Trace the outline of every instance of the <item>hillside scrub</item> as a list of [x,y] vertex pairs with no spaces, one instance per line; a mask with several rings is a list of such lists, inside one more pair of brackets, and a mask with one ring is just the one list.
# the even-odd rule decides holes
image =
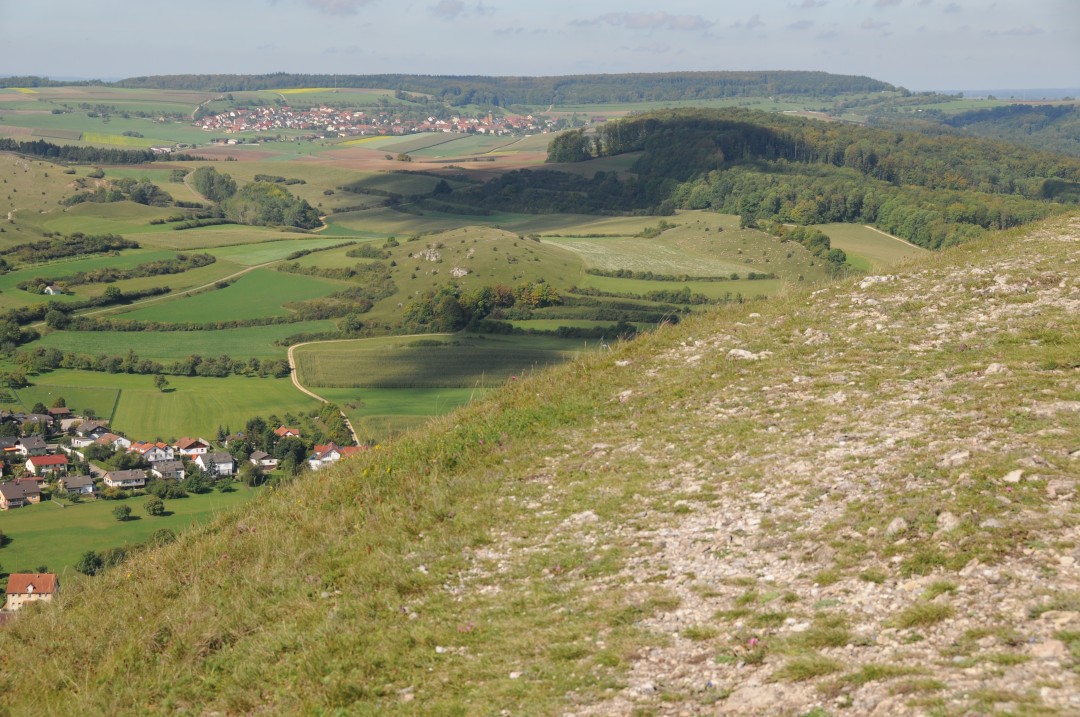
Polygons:
[[[14,714],[233,713],[471,714],[505,710],[525,714],[818,714],[844,703],[855,714],[981,713],[1005,703],[1042,715],[1076,712],[1079,566],[1074,558],[1080,422],[1076,356],[1080,355],[1080,219],[975,241],[925,258],[889,275],[849,278],[751,306],[730,305],[548,370],[525,376],[421,430],[263,494],[252,503],[93,577],[68,577],[58,601],[23,614],[0,633],[0,671],[20,677],[7,688],[6,705]],[[118,602],[149,607],[138,613],[101,608]]]

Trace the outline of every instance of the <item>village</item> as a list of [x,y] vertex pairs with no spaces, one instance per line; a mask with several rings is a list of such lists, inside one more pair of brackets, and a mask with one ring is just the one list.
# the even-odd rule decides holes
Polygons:
[[[147,512],[155,499],[179,497],[189,492],[203,492],[238,480],[253,487],[296,470],[317,470],[366,450],[366,446],[340,446],[332,441],[314,445],[305,441],[300,428],[281,425],[257,437],[239,433],[226,435],[214,442],[201,437],[183,437],[172,442],[135,440],[110,429],[106,422],[75,414],[65,406],[37,406],[30,412],[0,411],[0,435],[0,447],[4,475],[11,478],[0,483],[0,510],[7,511],[53,499],[70,505],[89,500],[115,500],[126,515],[131,512],[123,500],[148,495]],[[52,572],[10,573],[0,617],[0,625],[26,604],[50,600],[59,590],[59,577]]]
[[529,132],[550,132],[559,123],[555,120],[515,115],[498,117],[490,113],[478,118],[469,118],[458,116],[442,119],[431,116],[421,119],[414,119],[386,112],[371,114],[359,110],[328,107],[324,105],[303,110],[285,106],[265,106],[235,109],[203,117],[195,122],[196,126],[206,131],[227,134],[246,132],[272,132],[284,130],[301,130],[316,133],[318,138],[336,137],[341,138],[433,132],[482,134],[499,136]]

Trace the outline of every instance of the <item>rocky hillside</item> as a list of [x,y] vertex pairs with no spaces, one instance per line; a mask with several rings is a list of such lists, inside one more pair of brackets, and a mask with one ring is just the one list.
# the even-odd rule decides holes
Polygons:
[[1080,713],[1080,522],[1075,495],[1080,469],[1080,218],[943,252],[891,275],[854,279],[751,307],[731,307],[511,384],[427,430],[308,478],[92,580],[68,583],[59,605],[29,612],[0,634],[0,684],[11,714],[216,714],[931,715]]

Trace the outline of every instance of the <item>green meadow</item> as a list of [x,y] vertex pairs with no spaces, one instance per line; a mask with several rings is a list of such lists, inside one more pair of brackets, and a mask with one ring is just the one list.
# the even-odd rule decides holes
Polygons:
[[875,271],[886,270],[904,262],[926,254],[927,250],[900,239],[888,236],[870,227],[855,224],[839,223],[817,225],[817,228],[830,237],[832,246],[843,250],[848,256],[848,263],[855,268],[866,271]]
[[586,348],[583,340],[522,336],[492,336],[457,334],[355,340],[302,346],[295,350],[298,377],[303,384],[318,391],[320,387],[343,388],[487,388],[501,384],[512,377],[545,365],[561,362]]
[[[86,550],[97,551],[145,542],[156,530],[170,529],[177,533],[190,529],[193,525],[206,523],[223,513],[248,502],[260,494],[263,488],[249,488],[241,484],[234,484],[234,490],[226,493],[215,491],[204,494],[190,494],[185,498],[165,501],[166,514],[156,517],[147,515],[143,509],[145,498],[135,497],[120,501],[102,500],[88,500],[78,503],[55,500],[43,501],[39,504],[0,513],[0,530],[11,540],[1,553],[5,572],[32,572],[42,565],[59,575],[62,583],[67,579],[83,579],[72,568]],[[120,523],[111,512],[120,504],[132,508],[131,519]]]
[[253,416],[304,412],[318,409],[318,401],[296,390],[288,378],[279,379],[232,376],[223,378],[168,376],[169,386],[165,392],[157,390],[152,376],[60,369],[31,378],[35,390],[66,397],[72,388],[107,389],[121,391],[112,426],[135,439],[176,438],[182,435],[200,435],[212,438],[218,426],[230,426],[235,430]]
[[63,398],[67,407],[71,408],[73,412],[80,413],[91,411],[102,419],[111,420],[121,394],[118,388],[51,384],[49,385],[33,385],[18,389],[9,389],[6,394],[0,394],[4,398],[10,397],[11,400],[0,400],[7,410],[19,410],[28,411],[38,403],[51,407],[58,399]]
[[344,287],[344,283],[313,277],[277,272],[270,269],[256,269],[236,279],[224,288],[211,290],[166,302],[157,302],[149,306],[120,314],[121,318],[152,321],[209,323],[217,321],[238,320],[289,315],[284,303],[306,300],[325,296]]
[[43,347],[96,355],[103,354],[114,355],[134,351],[139,357],[164,362],[173,361],[193,355],[205,356],[218,356],[223,354],[238,358],[285,359],[287,348],[274,343],[297,333],[332,331],[335,327],[334,321],[325,320],[238,328],[226,330],[190,331],[107,332],[103,331],[55,331],[48,333],[38,341],[28,344],[28,348]]

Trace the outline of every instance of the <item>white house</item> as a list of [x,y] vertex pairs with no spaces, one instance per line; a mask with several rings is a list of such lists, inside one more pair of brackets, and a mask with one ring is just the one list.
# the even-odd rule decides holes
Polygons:
[[150,469],[152,476],[161,479],[183,480],[186,476],[183,462],[178,460],[166,460],[153,462]]
[[93,478],[87,474],[80,476],[69,476],[63,477],[58,481],[63,491],[70,493],[93,494],[94,490],[94,485]]
[[256,450],[250,455],[249,460],[255,466],[265,470],[275,470],[278,466],[278,460],[269,454],[260,450]]
[[146,475],[144,471],[139,469],[133,469],[129,470],[111,471],[105,474],[103,481],[106,487],[125,488],[140,488],[145,486],[146,480]]
[[208,454],[210,447],[210,443],[204,439],[183,437],[173,446],[180,455],[193,459],[198,456]]
[[223,452],[217,452],[215,453],[197,455],[194,459],[194,463],[200,467],[203,471],[215,476],[230,476],[235,475],[237,468],[236,462],[231,454]]

